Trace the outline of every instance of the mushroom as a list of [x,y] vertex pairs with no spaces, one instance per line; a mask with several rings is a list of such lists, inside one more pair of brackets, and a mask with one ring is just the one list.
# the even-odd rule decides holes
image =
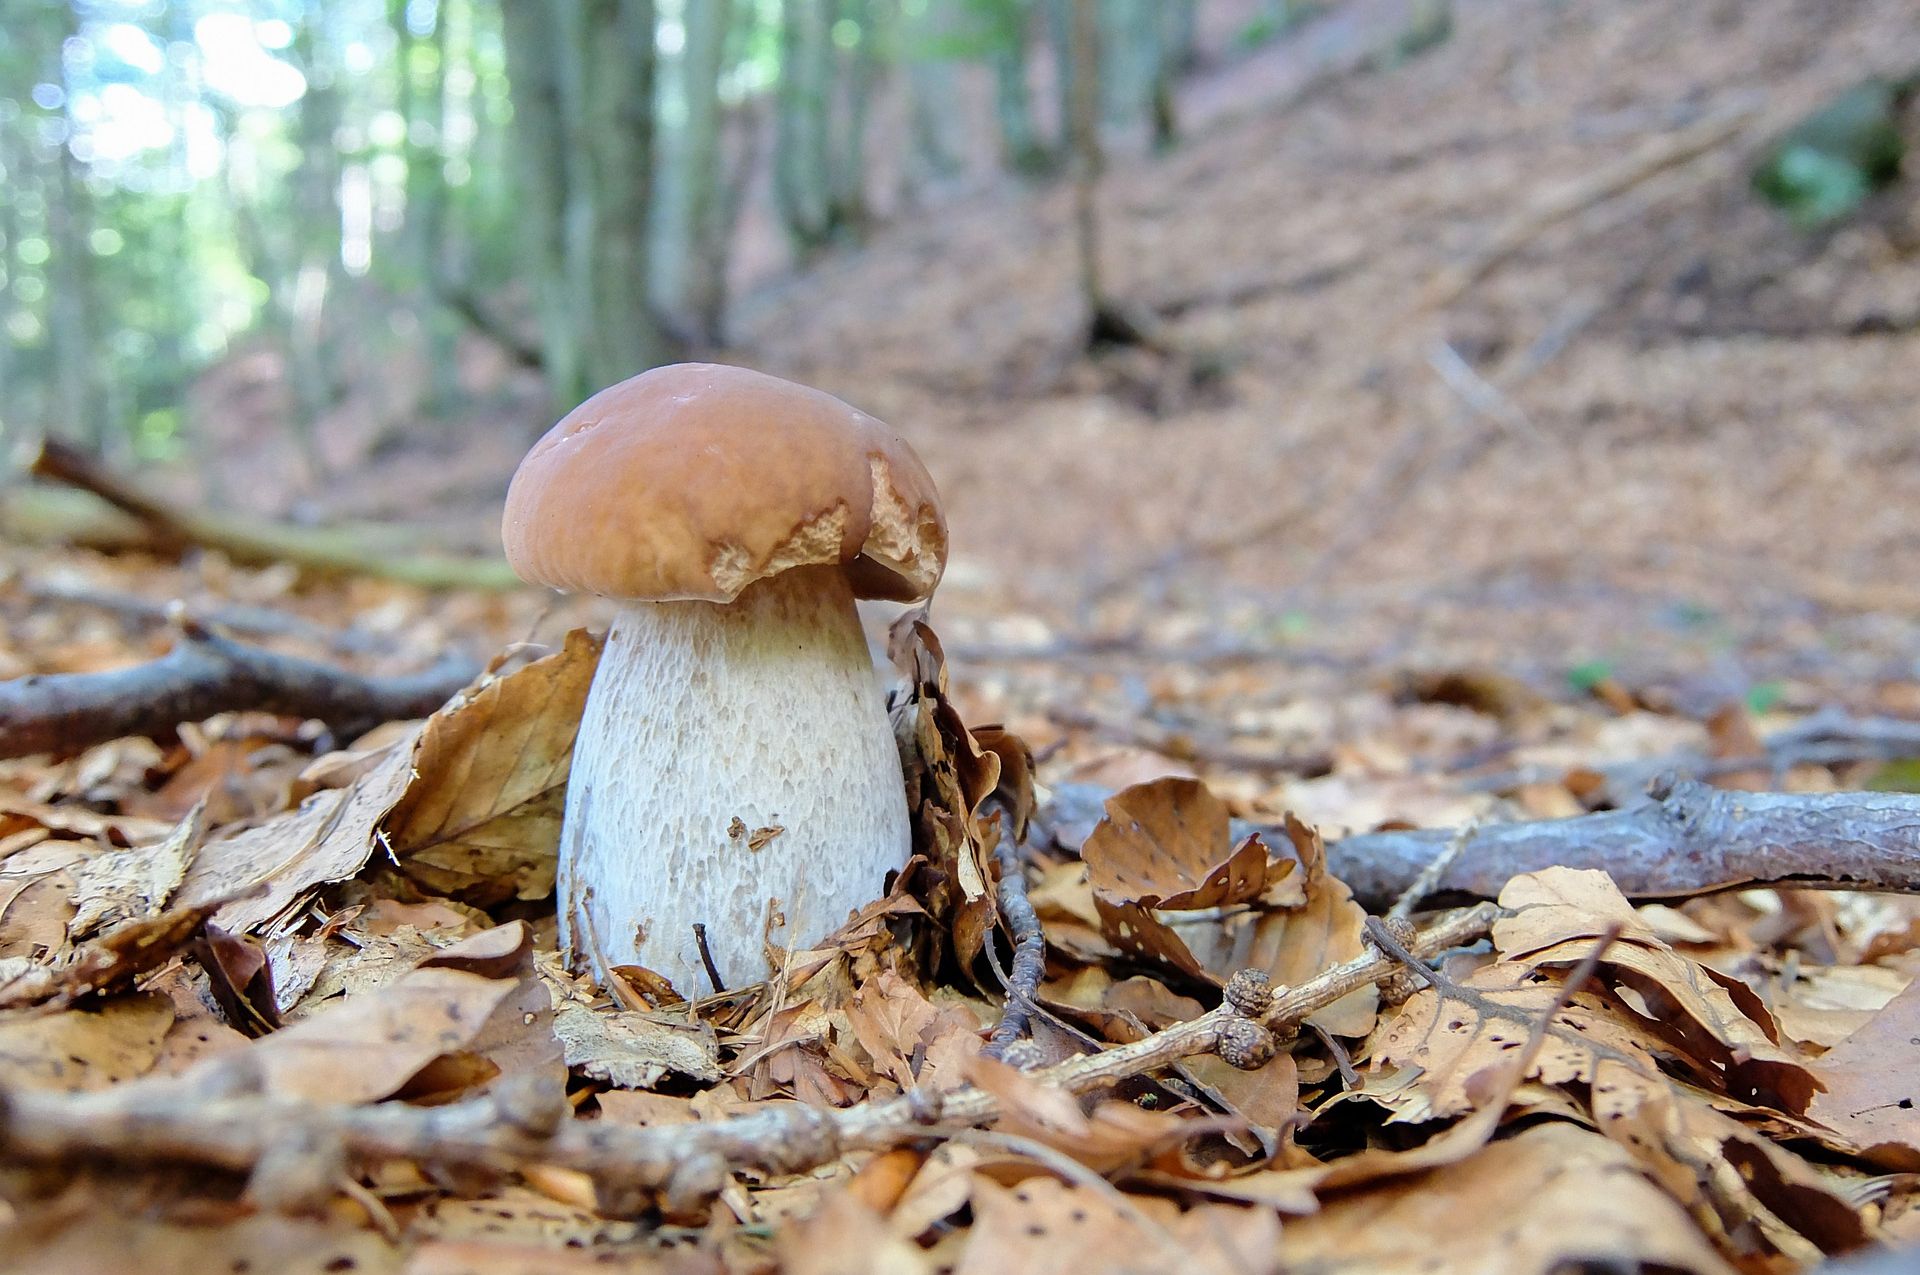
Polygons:
[[599,392],[559,421],[520,463],[507,496],[502,534],[509,561],[527,581],[619,600],[576,739],[561,839],[558,885],[562,945],[606,976],[608,965],[637,964],[667,978],[685,996],[763,979],[769,972],[768,944],[803,947],[824,937],[882,892],[885,875],[907,860],[911,835],[899,757],[854,599],[921,600],[931,593],[945,566],[946,531],[932,479],[910,447],[881,422],[822,392],[753,371],[723,365],[681,364],[657,368]]

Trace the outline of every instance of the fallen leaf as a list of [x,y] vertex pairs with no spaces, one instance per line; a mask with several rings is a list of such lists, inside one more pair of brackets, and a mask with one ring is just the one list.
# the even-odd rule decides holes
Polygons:
[[971,1196],[976,1218],[966,1237],[956,1275],[1006,1275],[1010,1272],[1070,1271],[1098,1275],[1157,1270],[1213,1270],[1262,1275],[1282,1269],[1281,1227],[1273,1211],[1202,1203],[1184,1211],[1166,1201],[1063,1183],[1047,1176],[1031,1177],[1010,1189],[976,1175]]
[[[528,964],[521,973],[507,972],[494,976],[451,966],[417,968],[379,991],[343,1000],[268,1036],[238,1054],[210,1060],[204,1068],[246,1067],[256,1076],[263,1091],[276,1096],[345,1103],[377,1101],[399,1091],[438,1058],[472,1048],[498,1010],[507,1005],[511,1018],[528,988],[544,993]],[[482,953],[489,968],[498,968],[500,946],[510,941],[531,952],[524,925],[515,922],[467,941]],[[462,950],[458,946],[446,953],[458,962]],[[524,1033],[541,1030],[538,1023],[523,1026]],[[184,1079],[201,1079],[198,1070]]]
[[540,899],[552,893],[565,791],[575,737],[603,642],[583,630],[573,630],[560,651],[502,677],[485,680],[431,718],[415,753],[416,780],[382,823],[384,843],[402,873],[435,892],[485,907],[509,899]]
[[1446,1167],[1332,1197],[1318,1213],[1288,1222],[1283,1242],[1289,1269],[1393,1275],[1466,1275],[1497,1271],[1504,1275],[1552,1275],[1571,1270],[1657,1270],[1707,1275],[1733,1275],[1734,1271],[1692,1223],[1684,1209],[1648,1181],[1630,1156],[1605,1138],[1565,1123],[1554,1122],[1527,1129]]
[[603,1081],[619,1089],[652,1090],[671,1074],[710,1085],[722,1077],[717,1044],[711,1029],[664,1020],[645,1013],[610,1009],[593,1010],[576,1001],[568,1001],[555,1008],[553,1028],[561,1043],[567,1067],[589,1078]]
[[[1092,889],[1111,901],[1182,911],[1229,906],[1256,898],[1268,883],[1268,853],[1258,835],[1250,835],[1237,845],[1231,839],[1228,807],[1198,780],[1169,777],[1134,786],[1113,795],[1105,803],[1107,814],[1081,847]],[[1291,870],[1292,864],[1278,864],[1280,876]]]
[[152,1068],[176,1015],[168,997],[149,992],[110,999],[98,1006],[50,1013],[28,1012],[0,1017],[0,1083],[21,1088],[74,1092],[99,1089],[143,1075]]
[[167,837],[152,846],[102,852],[86,859],[73,868],[74,888],[72,899],[74,914],[67,922],[68,938],[76,941],[115,924],[152,915],[163,909],[181,884],[205,833],[204,804],[194,806]]
[[1873,1162],[1898,1172],[1920,1172],[1920,1044],[1920,981],[1915,981],[1860,1028],[1811,1065],[1826,1090],[1815,1097],[1807,1114],[1841,1134]]

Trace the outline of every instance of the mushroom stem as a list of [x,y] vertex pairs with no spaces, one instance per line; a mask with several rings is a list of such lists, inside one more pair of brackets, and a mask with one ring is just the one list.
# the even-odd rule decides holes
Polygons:
[[[615,618],[576,738],[559,861],[561,938],[567,952],[588,958],[603,979],[608,965],[638,964],[668,978],[683,996],[712,991],[693,930],[702,923],[713,964],[729,986],[759,981],[770,973],[766,945],[806,947],[831,933],[855,909],[881,896],[886,873],[905,864],[910,837],[899,759],[850,587],[838,567],[799,567],[753,584],[729,605],[702,601],[624,603]],[[770,903],[786,925],[769,930]]]

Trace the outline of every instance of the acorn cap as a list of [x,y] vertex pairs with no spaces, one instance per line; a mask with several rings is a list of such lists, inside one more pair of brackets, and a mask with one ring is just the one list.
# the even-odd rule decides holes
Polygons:
[[752,583],[800,566],[839,564],[857,596],[915,602],[930,595],[946,564],[946,530],[934,484],[914,451],[884,424],[828,394],[768,375],[732,366],[688,363],[659,367],[603,390],[569,413],[535,444],[514,475],[504,508],[503,537],[507,559],[525,580],[551,587],[623,599],[731,601]]

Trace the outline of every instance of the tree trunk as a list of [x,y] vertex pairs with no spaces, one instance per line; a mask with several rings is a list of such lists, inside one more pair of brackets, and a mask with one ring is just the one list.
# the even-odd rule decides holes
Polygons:
[[294,401],[292,428],[315,478],[326,469],[316,435],[319,419],[331,406],[336,393],[326,329],[326,307],[340,275],[341,221],[338,194],[341,173],[335,139],[341,122],[341,101],[331,68],[322,61],[321,51],[329,43],[312,28],[325,19],[318,13],[309,15],[298,28],[292,53],[309,86],[299,101],[295,131],[301,157],[292,181],[295,247],[290,278],[283,278],[281,306],[286,319],[288,375]]
[[[929,56],[918,51],[908,57],[906,71],[912,163],[910,171],[917,185],[924,186],[951,179],[964,165],[954,127],[959,121],[955,63],[944,52]],[[944,6],[928,5],[911,23],[909,46],[933,44],[950,34],[945,25],[951,16]]]
[[798,253],[805,258],[825,246],[833,233],[828,134],[832,57],[830,34],[833,0],[784,0],[781,10],[780,69],[776,108],[775,195],[781,218]]
[[1074,220],[1080,292],[1089,334],[1093,332],[1108,308],[1100,261],[1100,230],[1097,206],[1098,185],[1103,163],[1100,135],[1100,30],[1098,0],[1067,0],[1071,8],[1067,42],[1070,78],[1067,99],[1069,163],[1073,185]]
[[560,406],[573,404],[598,389],[663,361],[669,350],[650,303],[648,257],[652,204],[654,13],[652,0],[504,0],[503,10],[514,106],[514,141],[520,175],[521,214],[542,328],[543,359],[552,392]]
[[857,41],[847,54],[849,61],[843,72],[838,66],[838,54],[830,42],[824,74],[840,83],[837,138],[832,131],[835,114],[830,110],[828,148],[833,162],[830,186],[830,225],[833,232],[858,238],[864,233],[870,220],[866,176],[866,144],[872,97],[882,72],[880,6],[888,0],[843,0],[839,15],[856,23]]
[[[55,64],[48,79],[67,86],[67,132],[52,154],[52,181],[46,184],[49,255],[47,271],[48,350],[54,374],[52,432],[98,444],[105,438],[105,423],[96,366],[96,302],[90,242],[92,211],[83,163],[72,150],[71,90],[59,60],[63,40],[54,40]],[[60,6],[61,30],[66,38],[77,36],[77,17],[69,5]]]
[[1028,79],[1030,19],[1025,0],[1009,0],[998,17],[1003,26],[995,34],[994,47],[989,59],[994,76],[996,113],[1003,163],[1017,172],[1043,173],[1053,166],[1053,156],[1037,134]]
[[686,8],[686,40],[681,65],[686,116],[682,145],[683,173],[681,185],[686,252],[685,282],[681,302],[696,339],[712,347],[723,343],[730,233],[723,191],[723,114],[718,85],[727,62],[727,44],[733,16],[732,0],[702,0]]

